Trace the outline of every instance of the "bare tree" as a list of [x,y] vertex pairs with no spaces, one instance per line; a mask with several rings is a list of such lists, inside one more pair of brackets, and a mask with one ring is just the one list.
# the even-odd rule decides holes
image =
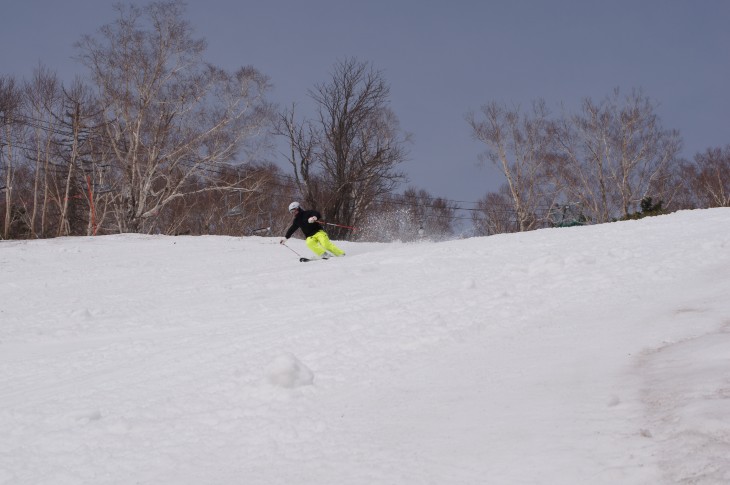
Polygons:
[[456,212],[459,208],[458,204],[439,197],[434,197],[426,190],[410,187],[404,191],[403,195],[397,198],[402,199],[402,205],[408,208],[411,215],[418,228],[418,237],[440,240],[448,239],[454,236],[455,230],[454,225]]
[[486,145],[487,150],[481,159],[491,161],[504,175],[520,232],[535,229],[541,221],[537,216],[539,207],[549,203],[546,199],[553,199],[556,195],[549,187],[546,175],[548,168],[546,161],[550,141],[548,113],[543,100],[532,103],[531,113],[522,113],[519,108],[511,109],[493,102],[483,106],[480,115],[469,113],[466,118],[472,129],[473,137]]
[[321,137],[312,121],[306,120],[301,123],[297,122],[295,114],[296,104],[280,113],[275,128],[275,133],[286,138],[288,143],[289,152],[286,156],[293,169],[293,176],[295,184],[302,195],[304,203],[310,207],[318,207],[318,201],[322,198],[321,191],[322,186],[321,179],[318,175],[317,164],[319,158],[316,152],[318,150]]
[[[50,202],[49,176],[54,168],[52,164],[56,146],[54,142],[61,133],[60,121],[63,108],[62,101],[61,84],[56,75],[44,67],[39,66],[34,72],[30,81],[25,83],[24,91],[27,100],[26,121],[32,132],[31,142],[33,147],[32,162],[34,169],[32,199],[28,223],[32,237],[45,236],[48,222],[48,206]],[[37,220],[40,214],[40,226],[38,229]]]
[[694,158],[694,163],[683,164],[682,172],[687,189],[696,207],[704,208],[717,207],[730,207],[730,144],[722,148],[712,148],[698,154]]
[[471,215],[475,235],[480,236],[485,236],[506,233],[518,232],[520,228],[517,216],[509,188],[506,184],[501,187],[500,192],[490,192],[477,202],[475,209]]
[[111,168],[122,180],[121,194],[115,206],[119,231],[141,232],[155,230],[155,220],[167,206],[176,200],[203,191],[230,190],[254,190],[243,181],[223,184],[218,178],[224,165],[235,161],[243,152],[251,158],[267,133],[261,128],[271,120],[271,108],[263,97],[269,86],[268,79],[250,66],[231,73],[202,62],[205,41],[193,39],[191,26],[183,19],[184,3],[180,1],[152,2],[144,7],[117,5],[118,19],[100,29],[98,37],[84,36],[79,43],[80,59],[90,70],[97,88],[106,143],[112,153]]
[[71,235],[71,227],[68,215],[73,189],[76,193],[76,170],[79,164],[80,150],[80,141],[82,122],[82,115],[81,111],[82,103],[75,99],[73,99],[70,104],[71,109],[69,126],[71,131],[71,137],[66,166],[66,177],[63,189],[61,201],[61,210],[58,236]]
[[255,163],[238,169],[228,168],[221,176],[221,180],[232,182],[243,179],[247,180],[250,186],[258,186],[257,190],[236,191],[226,190],[200,192],[188,197],[179,199],[171,204],[169,209],[159,218],[160,231],[169,234],[213,234],[237,236],[244,235],[268,235],[281,232],[292,222],[286,209],[295,192],[293,184],[288,184],[282,174],[282,169],[270,163]]
[[4,194],[5,208],[3,220],[4,220],[2,236],[6,240],[10,235],[11,225],[18,216],[18,209],[14,197],[14,183],[20,160],[19,147],[24,141],[25,126],[21,121],[23,101],[22,89],[13,77],[0,77],[0,173],[2,177],[0,181],[0,187]]
[[105,161],[108,155],[103,130],[104,123],[100,119],[101,111],[88,86],[76,80],[68,90],[63,89],[63,112],[59,132],[64,136],[58,148],[60,162],[56,167],[56,171],[65,175],[58,200],[60,215],[59,234],[85,235],[96,235],[98,227],[104,220],[108,203],[113,198],[99,186],[104,185],[103,178],[108,165]]
[[288,138],[291,149],[288,161],[293,165],[296,180],[307,204],[320,207],[325,216],[346,225],[354,225],[365,215],[375,198],[390,193],[406,176],[395,169],[406,157],[405,145],[410,137],[401,131],[397,117],[388,107],[389,88],[381,72],[375,70],[371,64],[353,59],[348,59],[336,64],[329,82],[316,85],[310,94],[317,106],[317,120],[296,123],[293,109],[282,113],[277,133]]
[[559,155],[552,159],[560,163],[556,171],[563,182],[568,200],[580,202],[586,216],[598,223],[607,222],[616,217],[627,216],[636,209],[641,200],[650,195],[660,199],[669,194],[651,193],[661,188],[670,189],[664,182],[670,175],[670,166],[675,163],[680,144],[679,133],[663,129],[655,112],[655,104],[638,90],[623,98],[617,88],[612,94],[599,103],[586,99],[579,114],[564,118],[555,132],[556,151]]
[[455,231],[455,212],[459,209],[458,205],[445,199],[431,196],[426,190],[410,187],[401,194],[390,194],[379,198],[375,201],[371,211],[362,218],[355,235],[361,240],[388,242],[395,240],[406,241],[413,241],[422,239],[435,240],[443,240],[453,238]]

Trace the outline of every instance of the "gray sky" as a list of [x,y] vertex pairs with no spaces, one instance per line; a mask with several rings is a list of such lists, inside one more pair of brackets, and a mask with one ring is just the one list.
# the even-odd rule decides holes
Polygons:
[[[428,190],[433,195],[461,201],[464,208],[498,187],[504,180],[494,169],[477,165],[482,146],[473,139],[463,116],[491,100],[524,106],[541,97],[556,112],[560,103],[574,109],[585,96],[599,101],[618,86],[625,94],[638,87],[659,104],[658,113],[665,128],[679,130],[684,141],[683,157],[689,158],[707,148],[730,145],[730,1],[726,0],[441,0],[258,0],[188,0],[188,16],[197,36],[208,40],[207,61],[230,70],[250,64],[270,77],[275,87],[269,98],[283,106],[296,102],[306,111],[309,101],[306,91],[327,79],[334,63],[349,56],[374,63],[391,86],[391,104],[404,130],[414,134],[408,162],[401,167],[409,175],[411,185]],[[115,19],[111,0],[0,0],[3,23],[0,33],[0,74],[28,78],[39,63],[56,71],[65,81],[86,73],[84,67],[72,60],[73,42]]]

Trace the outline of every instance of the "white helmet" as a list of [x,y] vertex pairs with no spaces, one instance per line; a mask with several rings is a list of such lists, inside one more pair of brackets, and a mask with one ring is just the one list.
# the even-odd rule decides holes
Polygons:
[[291,212],[295,210],[300,208],[300,205],[297,201],[293,202],[288,206],[288,211]]

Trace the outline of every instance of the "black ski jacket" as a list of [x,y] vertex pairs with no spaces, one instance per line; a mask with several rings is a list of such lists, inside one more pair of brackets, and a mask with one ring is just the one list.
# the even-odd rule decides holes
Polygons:
[[309,217],[316,216],[319,221],[322,216],[317,210],[309,210],[305,211],[300,209],[294,219],[291,225],[287,231],[285,236],[288,240],[297,229],[301,229],[306,238],[312,236],[322,229],[322,225],[318,222],[310,223],[308,221]]

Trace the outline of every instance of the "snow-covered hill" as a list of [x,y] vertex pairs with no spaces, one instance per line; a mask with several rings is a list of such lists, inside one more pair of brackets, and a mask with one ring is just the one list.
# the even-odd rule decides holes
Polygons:
[[[403,244],[339,243],[347,257],[304,264],[275,238],[113,236],[0,242],[0,484],[319,484],[652,484],[675,483],[717,484],[730,482],[730,209],[713,209],[620,223],[435,243]],[[299,239],[289,245],[304,256],[309,251]]]

